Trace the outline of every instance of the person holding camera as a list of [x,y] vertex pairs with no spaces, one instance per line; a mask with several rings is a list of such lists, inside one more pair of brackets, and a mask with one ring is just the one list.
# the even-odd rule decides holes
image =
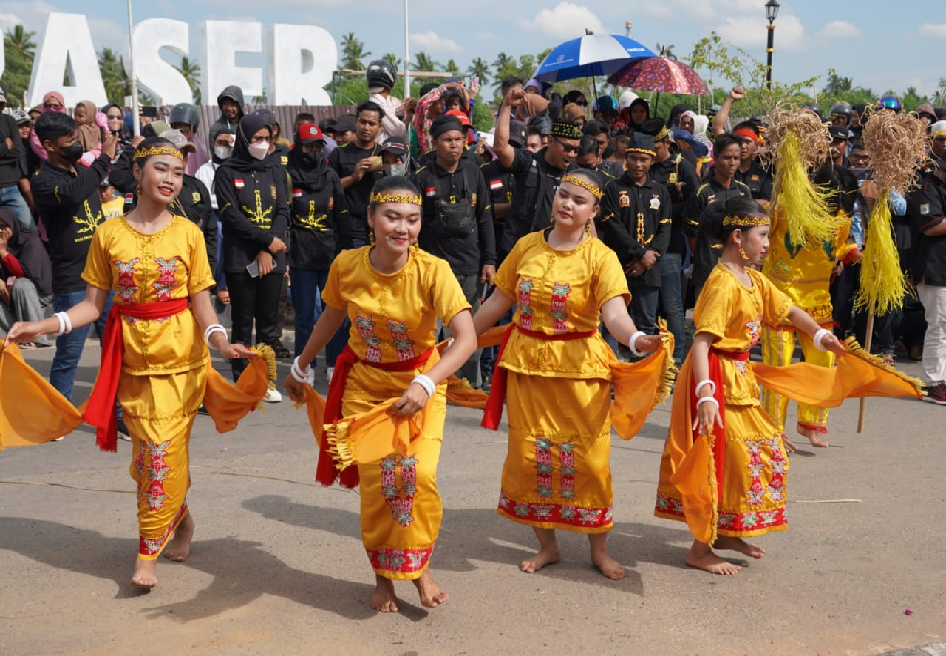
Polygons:
[[[286,236],[289,218],[285,172],[269,157],[272,131],[265,118],[256,113],[242,118],[237,129],[233,154],[221,164],[213,181],[223,227],[223,268],[226,274],[232,309],[232,336],[235,343],[250,344],[255,320],[257,342],[273,346],[281,343],[277,320],[279,299],[286,267]],[[247,365],[246,360],[231,360],[233,376],[236,381]],[[268,402],[281,402],[281,396],[273,385],[263,399]]]
[[[447,261],[458,281],[468,302],[474,310],[478,307],[483,284],[491,284],[496,264],[495,232],[493,227],[489,187],[473,157],[464,156],[466,137],[463,126],[456,116],[442,115],[431,124],[430,135],[436,154],[435,160],[415,173],[412,180],[422,194],[422,225],[417,243],[422,249]],[[479,388],[479,350],[477,350],[458,372],[458,376],[466,379],[475,388]]]

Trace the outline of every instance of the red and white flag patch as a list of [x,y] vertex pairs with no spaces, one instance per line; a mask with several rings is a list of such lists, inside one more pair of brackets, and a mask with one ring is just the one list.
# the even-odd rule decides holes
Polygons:
[[496,191],[502,189],[503,185],[503,181],[501,179],[498,179],[490,181],[490,187],[491,191]]
[[245,186],[244,180],[240,179],[234,179],[234,184],[237,189],[243,189]]
[[434,187],[428,187],[425,192],[427,197],[432,197],[436,195],[436,188]]
[[292,192],[292,196],[295,198],[300,198],[304,195],[301,189],[293,189]]

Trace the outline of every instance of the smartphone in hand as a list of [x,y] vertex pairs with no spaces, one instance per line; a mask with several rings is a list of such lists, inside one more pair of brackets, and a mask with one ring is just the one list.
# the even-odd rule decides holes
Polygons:
[[260,275],[259,263],[257,261],[253,261],[248,265],[246,267],[247,273],[253,278],[258,278]]

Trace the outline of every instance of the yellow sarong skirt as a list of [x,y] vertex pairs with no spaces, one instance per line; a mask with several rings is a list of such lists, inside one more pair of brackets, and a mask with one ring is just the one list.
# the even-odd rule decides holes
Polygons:
[[609,415],[611,404],[609,381],[602,379],[575,379],[527,375],[509,371],[507,380],[508,450],[503,470],[498,514],[517,522],[538,528],[563,529],[584,533],[602,533],[612,529],[613,490],[609,463],[611,428]]
[[[363,543],[373,570],[385,578],[400,580],[416,579],[425,571],[438,536],[443,513],[442,501],[437,488],[436,478],[446,413],[446,384],[441,384],[423,412],[423,424],[420,435],[410,443],[405,455],[393,452],[377,461],[358,464],[361,505],[361,531]],[[388,399],[401,396],[417,372],[387,371],[356,363],[348,377],[342,403],[342,417],[366,412]]]
[[155,559],[160,555],[179,524],[187,514],[186,496],[190,483],[188,450],[191,430],[198,409],[204,397],[207,369],[202,367],[182,373],[166,375],[132,375],[122,372],[117,395],[133,442],[132,461],[129,471],[137,486],[139,535],[139,559]]

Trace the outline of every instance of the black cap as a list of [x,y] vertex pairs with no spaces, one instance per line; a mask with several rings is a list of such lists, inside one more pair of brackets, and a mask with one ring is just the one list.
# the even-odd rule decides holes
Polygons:
[[537,116],[531,118],[528,123],[527,130],[535,130],[542,136],[550,136],[552,132],[552,119],[547,116]]
[[338,118],[335,123],[334,129],[336,134],[341,134],[347,131],[356,131],[356,125],[354,116],[347,114]]
[[387,141],[380,147],[380,152],[389,152],[403,157],[407,151],[407,146],[405,140],[400,137],[389,137]]
[[666,138],[667,134],[666,129],[666,122],[661,118],[650,119],[645,120],[638,131],[651,136],[655,137],[655,142],[658,134],[662,134],[663,138]]
[[629,137],[626,149],[626,153],[639,152],[656,156],[654,137],[636,130]]
[[464,128],[461,122],[455,116],[443,115],[433,121],[429,131],[431,139],[436,139],[443,133],[454,130],[463,132]]
[[514,119],[510,121],[509,138],[509,142],[515,146],[520,148],[526,145],[528,138],[528,131],[525,123]]
[[330,133],[334,134],[336,129],[336,119],[332,118],[324,118],[319,122],[318,126],[320,130],[324,133]]
[[829,129],[830,136],[832,140],[840,140],[849,141],[849,131],[847,127],[843,126],[830,126]]

